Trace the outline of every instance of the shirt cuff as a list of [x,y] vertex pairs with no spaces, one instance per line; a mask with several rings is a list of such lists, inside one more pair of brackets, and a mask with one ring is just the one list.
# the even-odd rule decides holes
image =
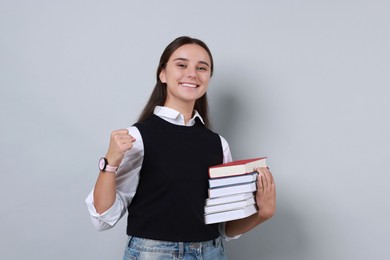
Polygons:
[[122,208],[123,208],[122,203],[117,194],[116,197],[114,204],[106,211],[101,214],[98,213],[94,205],[93,198],[93,189],[92,191],[88,196],[85,201],[92,220],[92,222],[96,229],[100,231],[106,230],[112,228],[118,221],[122,216],[123,215]]
[[226,223],[224,222],[222,223],[220,223],[219,226],[219,232],[223,239],[225,239],[227,241],[237,239],[242,235],[240,234],[241,235],[237,235],[233,237],[228,237],[225,232],[225,225]]

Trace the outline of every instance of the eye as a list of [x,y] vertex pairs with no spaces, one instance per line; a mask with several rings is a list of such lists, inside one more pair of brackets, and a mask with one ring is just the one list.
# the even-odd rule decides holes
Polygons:
[[180,63],[179,63],[176,65],[180,68],[186,68],[187,67],[186,64]]
[[201,66],[197,68],[199,71],[207,71],[208,69],[208,68],[204,66]]

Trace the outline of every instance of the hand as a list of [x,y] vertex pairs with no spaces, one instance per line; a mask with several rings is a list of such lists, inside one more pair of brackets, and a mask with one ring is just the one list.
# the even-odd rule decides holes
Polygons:
[[268,168],[263,167],[256,169],[259,173],[257,183],[256,202],[259,209],[258,213],[257,213],[259,217],[265,220],[269,219],[274,215],[276,207],[276,191],[274,179],[271,173]]
[[121,130],[116,130],[111,133],[109,148],[106,155],[107,160],[109,165],[114,166],[119,166],[123,158],[126,151],[131,149],[136,139],[130,135],[127,129],[119,129]]

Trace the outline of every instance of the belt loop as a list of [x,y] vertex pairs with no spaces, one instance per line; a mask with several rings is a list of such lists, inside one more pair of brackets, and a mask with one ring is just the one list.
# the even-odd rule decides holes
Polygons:
[[183,242],[179,242],[179,253],[178,258],[181,259],[183,258],[184,250],[184,243]]
[[131,239],[132,241],[133,236],[128,236],[127,246],[130,247]]

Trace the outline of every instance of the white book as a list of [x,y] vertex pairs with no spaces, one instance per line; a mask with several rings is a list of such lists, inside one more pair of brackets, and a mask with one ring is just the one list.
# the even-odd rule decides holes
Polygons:
[[219,187],[211,188],[208,190],[209,196],[209,198],[221,197],[222,196],[236,194],[241,193],[252,192],[256,191],[256,182],[249,182],[251,183],[247,183],[235,185],[230,185]]
[[251,205],[255,204],[255,200],[254,197],[247,198],[249,199],[228,203],[211,206],[207,206],[204,208],[204,212],[205,214],[209,214],[219,212],[225,211],[238,209]]
[[221,204],[228,203],[245,200],[254,196],[253,192],[250,192],[246,193],[242,193],[231,195],[224,196],[215,198],[210,198],[206,199],[205,206],[211,206]]
[[234,210],[215,213],[205,215],[205,223],[208,224],[218,223],[233,220],[244,218],[252,215],[256,213],[257,212],[257,208],[255,205],[251,205],[246,207]]
[[252,182],[257,180],[258,172],[253,172],[246,174],[237,176],[227,177],[223,177],[219,178],[209,179],[209,186],[210,188],[228,185],[243,183]]

